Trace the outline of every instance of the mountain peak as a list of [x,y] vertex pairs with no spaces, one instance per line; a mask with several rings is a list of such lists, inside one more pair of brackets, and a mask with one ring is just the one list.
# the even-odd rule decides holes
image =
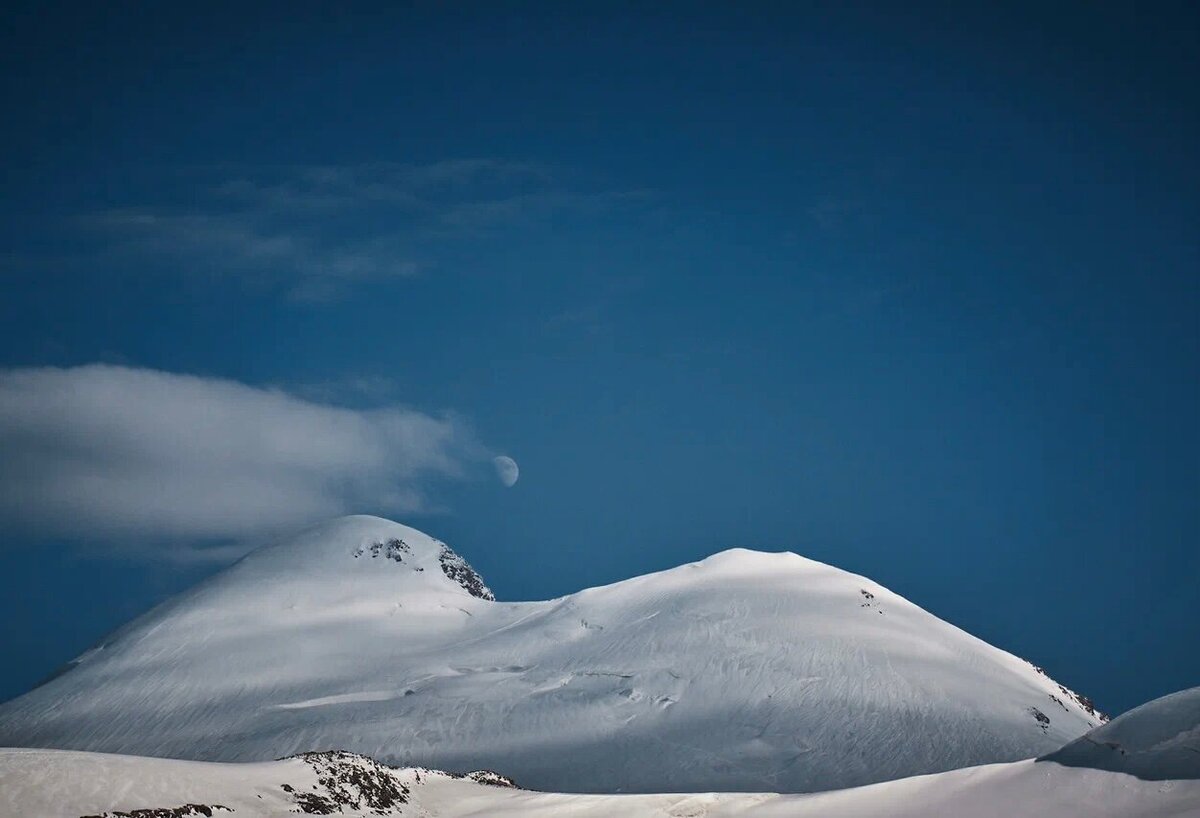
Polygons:
[[379,517],[368,515],[348,515],[310,526],[296,534],[250,553],[232,571],[277,577],[302,575],[334,585],[341,578],[363,583],[380,576],[394,584],[435,589],[449,584],[477,598],[492,601],[494,596],[479,574],[447,544],[414,528]]
[[830,567],[788,551],[764,551],[741,547],[734,547],[713,554],[699,561],[695,565],[732,571],[775,570],[794,570],[817,566],[825,568]]

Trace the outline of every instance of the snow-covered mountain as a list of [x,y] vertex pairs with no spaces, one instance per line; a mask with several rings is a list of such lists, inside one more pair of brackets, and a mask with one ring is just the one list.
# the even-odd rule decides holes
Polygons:
[[380,518],[356,516],[316,526],[287,541],[263,549],[122,628],[48,683],[0,707],[0,744],[226,761],[262,761],[312,750],[344,748],[396,765],[421,765],[452,770],[499,769],[529,787],[570,792],[821,791],[1047,753],[1084,733],[1103,719],[1089,704],[1028,663],[958,630],[870,580],[791,554],[731,550],[685,566],[544,602],[497,603],[481,578],[447,546],[415,530]]
[[[1099,769],[1083,762],[1069,766],[1042,759],[987,765],[818,794],[722,793],[630,795],[572,795],[526,791],[492,771],[457,776],[426,769],[390,769],[367,758],[340,752],[317,753],[266,763],[220,764],[49,750],[0,750],[0,816],[58,818],[138,816],[280,818],[297,814],[463,818],[584,818],[698,817],[727,818],[885,818],[1052,816],[1056,818],[1178,818],[1200,814],[1200,691],[1200,687],[1149,703],[1077,740],[1112,753]],[[1137,750],[1121,754],[1113,745]]]

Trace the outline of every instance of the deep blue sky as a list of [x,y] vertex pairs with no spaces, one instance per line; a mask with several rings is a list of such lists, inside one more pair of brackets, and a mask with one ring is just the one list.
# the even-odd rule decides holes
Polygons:
[[[504,599],[544,598],[678,564],[735,545],[796,552],[867,575],[976,635],[1032,660],[1113,712],[1200,681],[1200,196],[1197,16],[1186,4],[1000,4],[994,7],[805,4],[615,5],[359,4],[353,13],[301,4],[212,4],[200,15],[168,5],[38,5],[16,10],[0,35],[4,167],[0,229],[0,365],[11,368],[103,362],[229,379],[359,408],[395,403],[463,417],[487,446],[519,460],[522,480],[509,491],[488,480],[447,481],[428,490],[443,510],[403,518],[453,544]],[[121,622],[214,569],[97,542],[5,525],[0,583],[0,698],[17,694]]]

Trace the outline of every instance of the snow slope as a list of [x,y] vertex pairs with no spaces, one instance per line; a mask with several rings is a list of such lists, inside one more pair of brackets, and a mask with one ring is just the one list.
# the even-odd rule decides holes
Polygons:
[[280,818],[302,814],[460,818],[641,818],[786,818],[925,818],[944,815],[959,818],[1007,818],[1038,815],[1059,818],[1179,818],[1196,815],[1200,805],[1200,781],[1145,781],[1124,774],[1029,761],[982,766],[837,791],[804,795],[725,793],[631,795],[569,795],[519,790],[493,773],[461,777],[423,769],[388,769],[364,757],[334,752],[262,763],[222,764],[63,751],[0,749],[0,818],[79,818],[85,816],[141,815],[176,818],[205,815],[236,818]]
[[498,603],[467,564],[440,542],[405,526],[372,517],[348,517],[309,529],[296,538],[256,551],[232,567],[127,625],[46,684],[0,707],[0,744],[226,761],[262,761],[311,750],[346,748],[397,765],[424,765],[452,770],[498,768],[530,787],[568,792],[791,791],[824,790],[1047,753],[1099,723],[1089,705],[1030,665],[959,630],[867,579],[791,554],[730,550],[696,563],[543,602]]
[[[1172,694],[1138,707],[1099,727],[1044,758],[1064,765],[1121,772],[1150,780],[1175,779],[1200,780],[1200,686]],[[1200,815],[1200,801],[1195,812]]]

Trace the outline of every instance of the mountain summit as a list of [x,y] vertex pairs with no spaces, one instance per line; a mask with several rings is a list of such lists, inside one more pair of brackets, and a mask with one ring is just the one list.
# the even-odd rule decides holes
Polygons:
[[359,591],[353,595],[362,598],[377,591],[389,599],[399,594],[423,596],[445,594],[453,597],[464,593],[490,602],[496,598],[480,577],[465,560],[444,543],[412,528],[373,516],[355,515],[335,519],[309,528],[294,537],[252,552],[222,576],[226,578],[253,575],[272,583],[317,580],[326,588],[339,588],[346,584]]
[[337,519],[262,549],[129,624],[80,657],[56,679],[0,707],[0,745],[67,748],[211,760],[266,760],[306,751],[341,747],[399,765],[427,765],[451,770],[502,769],[526,786],[567,791],[814,791],[1044,754],[1079,736],[1104,719],[1088,701],[1050,679],[1040,669],[959,630],[868,579],[792,554],[730,550],[692,564],[543,602],[498,603],[480,576],[445,544],[406,526],[371,516]]

